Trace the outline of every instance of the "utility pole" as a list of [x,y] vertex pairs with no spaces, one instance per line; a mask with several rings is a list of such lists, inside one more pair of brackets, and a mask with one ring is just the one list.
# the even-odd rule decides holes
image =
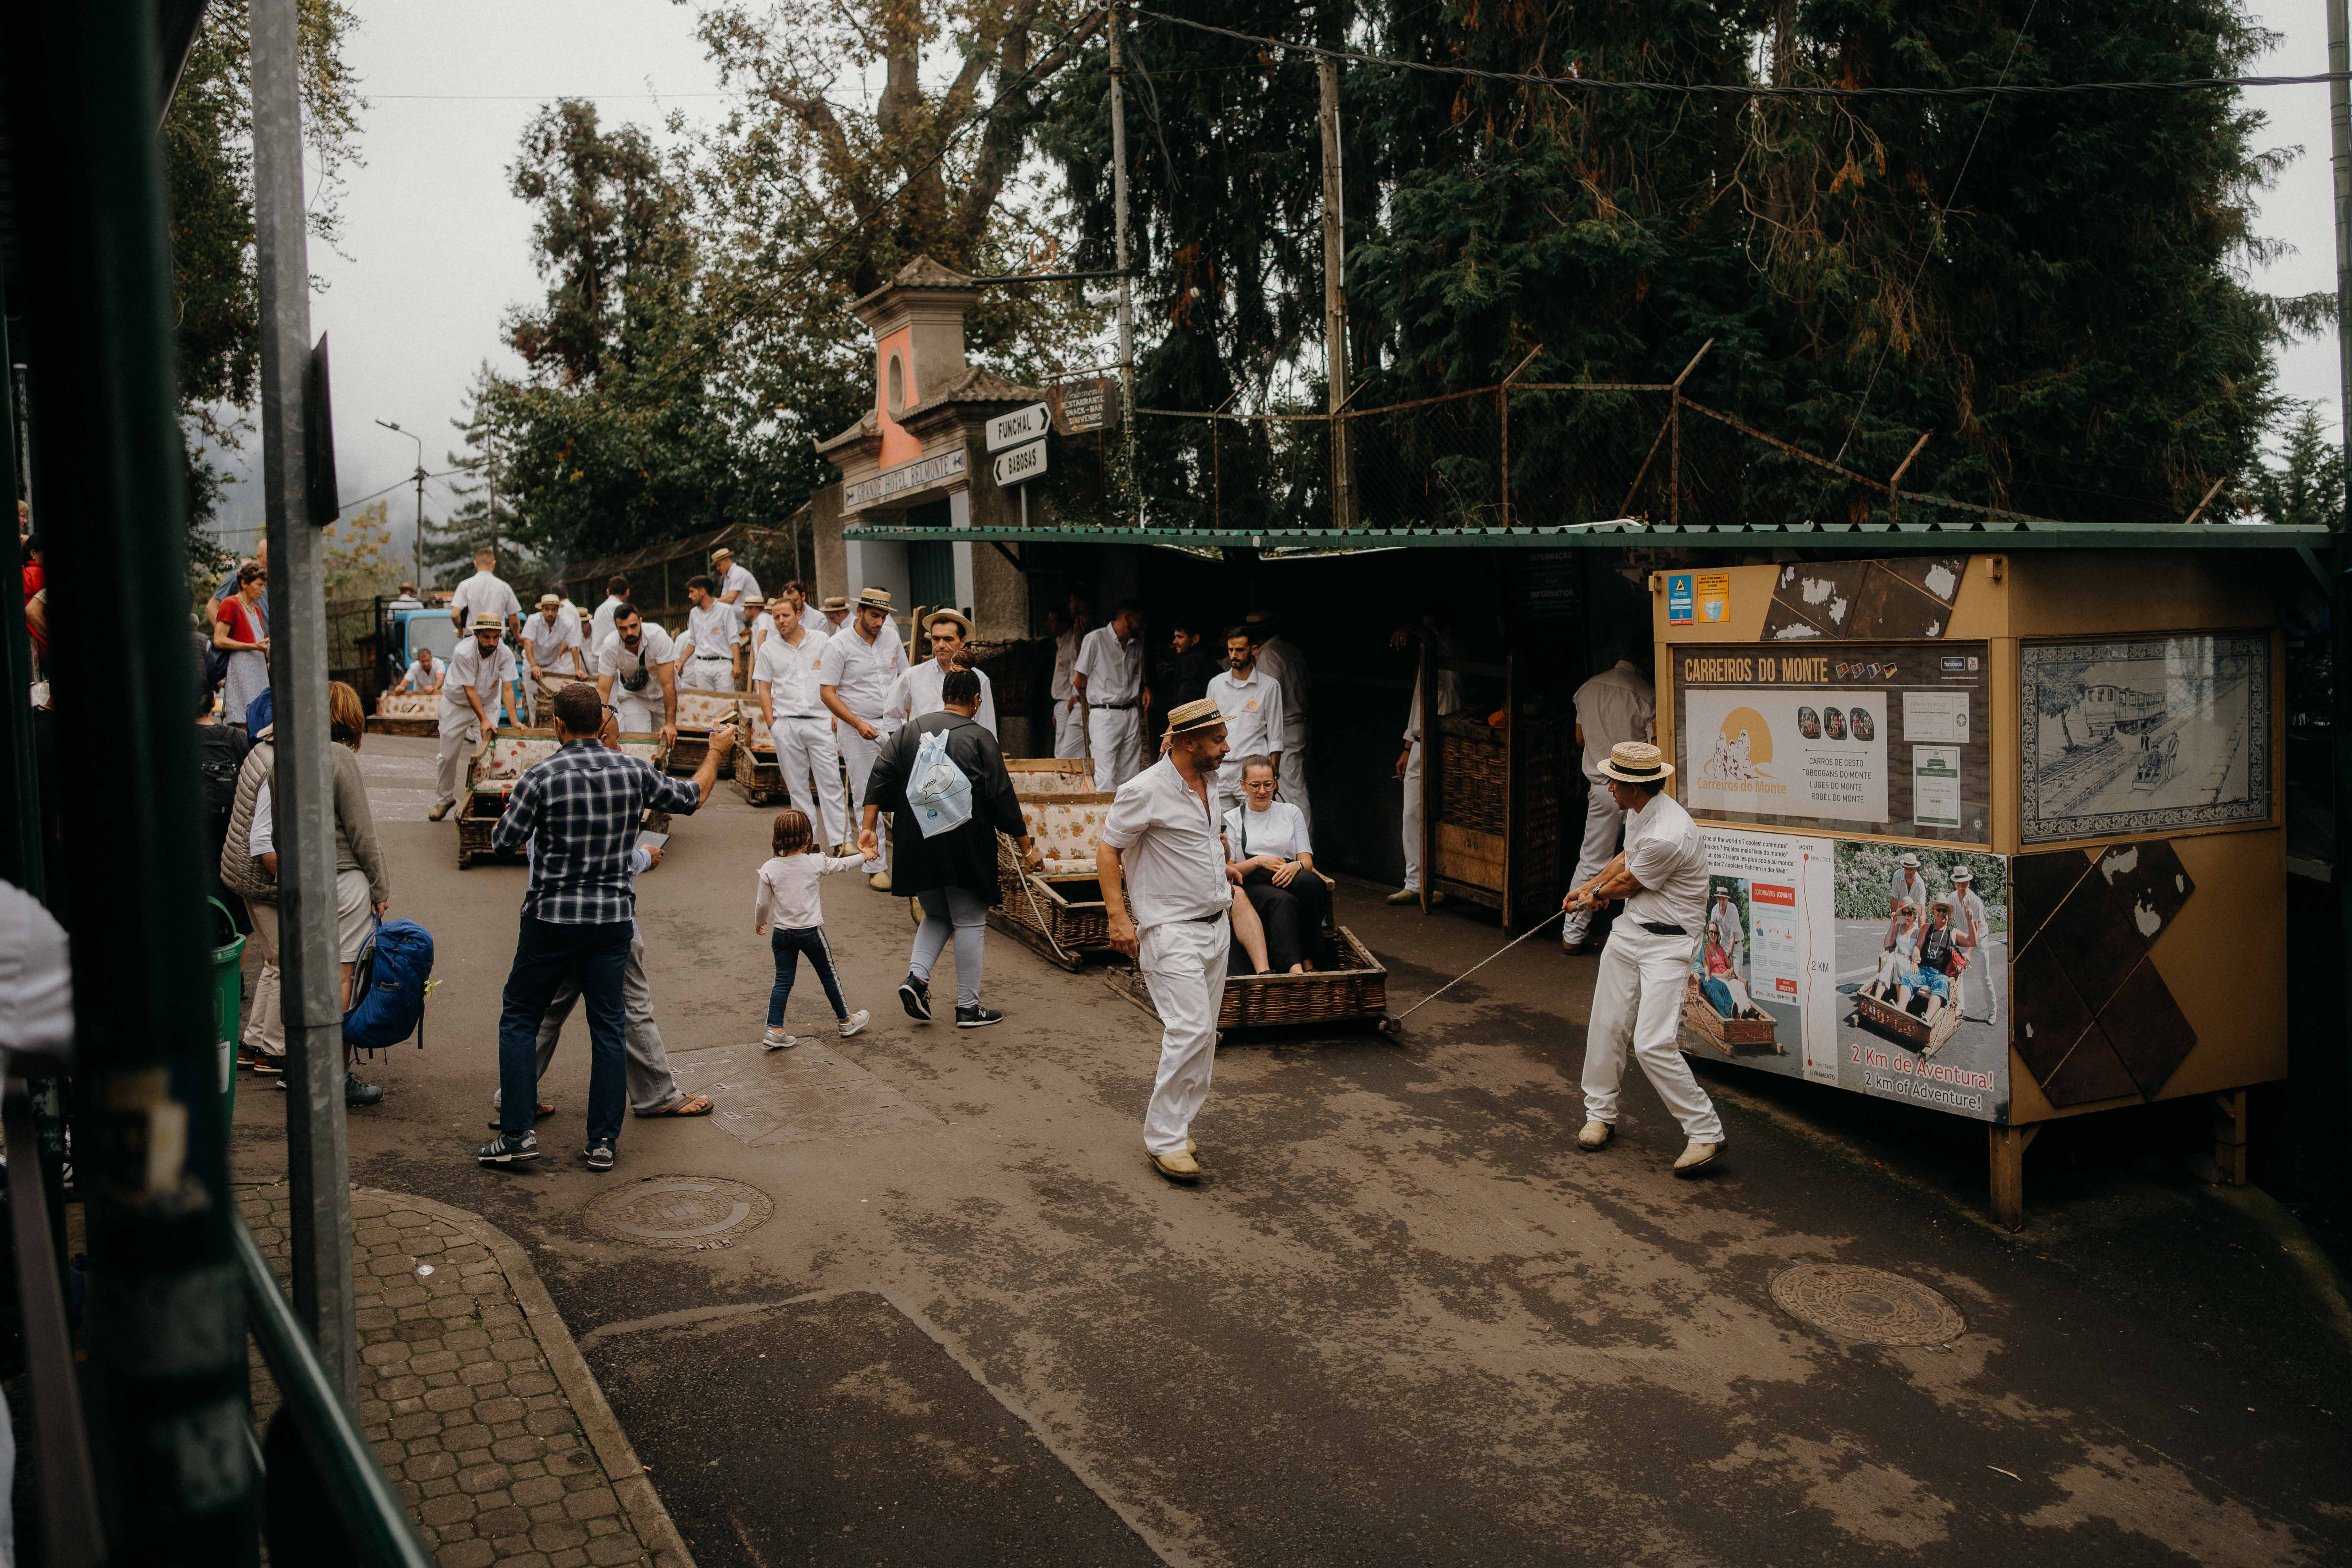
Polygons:
[[415,507],[413,531],[415,563],[415,586],[420,597],[426,585],[424,580],[424,547],[423,488],[426,475],[423,466],[423,444],[420,436],[405,430],[398,422],[378,419],[373,422],[384,428],[407,436],[417,446],[417,460],[414,476],[415,490]]
[[[2347,470],[2345,521],[2334,542],[2330,614],[2336,840],[2334,877],[2339,923],[2338,943],[2347,972],[2352,972],[2352,595],[2346,593],[2352,563],[2352,470]],[[2327,0],[2327,21],[2335,234],[2337,268],[2339,370],[2339,432],[2347,451],[2352,453],[2352,90],[2343,75],[2352,65],[2352,29],[2347,29],[2347,0]],[[2352,1051],[2352,1040],[2339,1041],[2339,1049]]]
[[1123,6],[1113,5],[1109,17],[1108,48],[1114,173],[1115,262],[1119,274],[1118,320],[1122,425],[1125,437],[1125,482],[1136,507],[1139,527],[1142,519],[1141,497],[1136,483],[1134,455],[1136,442],[1132,303],[1129,238],[1128,153],[1124,117]]
[[346,1402],[356,1398],[357,1378],[334,839],[322,542],[310,505],[306,411],[310,387],[309,280],[301,151],[298,0],[251,0],[251,58],[266,519],[271,552],[271,646],[276,737],[273,795],[280,877],[282,1007],[289,1050],[288,1150],[294,1311],[310,1333],[327,1373]]
[[1344,530],[1353,525],[1356,510],[1349,431],[1340,413],[1349,396],[1349,374],[1345,332],[1343,198],[1338,61],[1318,57],[1318,69],[1320,96],[1319,123],[1322,153],[1322,231],[1324,270],[1324,300],[1333,527]]

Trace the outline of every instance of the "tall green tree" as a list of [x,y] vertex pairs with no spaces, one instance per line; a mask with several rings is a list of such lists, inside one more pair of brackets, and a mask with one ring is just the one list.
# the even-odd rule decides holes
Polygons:
[[2344,527],[2347,476],[2344,449],[2321,420],[2316,405],[2302,402],[2284,435],[2280,462],[2264,465],[2251,488],[2250,500],[2266,521],[2280,524],[2321,525],[2336,531]]

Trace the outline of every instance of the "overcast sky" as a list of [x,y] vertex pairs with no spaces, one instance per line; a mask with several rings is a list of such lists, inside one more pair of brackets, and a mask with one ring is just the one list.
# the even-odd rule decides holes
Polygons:
[[[607,124],[632,120],[656,132],[670,108],[706,121],[724,110],[715,75],[692,35],[693,10],[661,0],[362,0],[350,56],[370,105],[362,119],[363,167],[347,171],[342,256],[313,248],[311,265],[328,287],[313,302],[313,329],[331,334],[337,455],[342,497],[358,498],[398,480],[414,467],[415,446],[373,421],[394,420],[424,436],[426,468],[446,468],[467,384],[481,362],[515,368],[498,334],[501,314],[543,290],[529,259],[530,210],[509,192],[507,174],[523,125],[541,104],[559,96],[595,97]],[[2254,280],[2273,292],[2299,293],[2333,288],[2325,87],[2260,89],[2253,97],[2273,119],[2263,144],[2305,149],[2263,205],[2260,230],[2296,247]],[[2269,3],[2259,13],[2286,38],[2253,68],[2260,74],[2303,74],[2326,68],[2320,7]],[[2284,390],[2336,407],[2336,358],[2333,340],[2296,346],[2283,358]],[[258,484],[232,486],[232,527],[258,527]],[[404,486],[388,498],[404,544],[413,493]],[[437,482],[426,487],[426,515],[440,518],[454,501]]]

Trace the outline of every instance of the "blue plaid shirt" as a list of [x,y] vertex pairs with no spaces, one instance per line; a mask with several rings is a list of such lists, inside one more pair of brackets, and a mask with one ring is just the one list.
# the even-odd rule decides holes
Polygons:
[[644,810],[649,805],[676,814],[692,814],[701,802],[694,783],[668,777],[641,760],[608,750],[593,739],[573,741],[521,775],[493,833],[494,848],[509,853],[536,831],[538,838],[522,913],[552,924],[624,923],[635,918],[631,858]]

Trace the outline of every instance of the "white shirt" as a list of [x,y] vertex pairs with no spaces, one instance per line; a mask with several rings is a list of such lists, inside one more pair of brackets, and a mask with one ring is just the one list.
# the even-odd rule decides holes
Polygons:
[[752,621],[750,630],[752,652],[755,657],[770,637],[775,635],[776,625],[772,613],[764,609]]
[[733,605],[712,599],[704,606],[689,610],[687,630],[680,644],[691,649],[692,657],[730,658],[742,623]]
[[1726,900],[1710,906],[1708,926],[1717,933],[1718,941],[1727,956],[1738,959],[1742,933],[1738,909]]
[[258,784],[249,819],[247,855],[255,857],[275,852],[274,838],[274,815],[271,782],[266,778]]
[[403,677],[411,690],[425,689],[427,695],[437,689],[446,676],[447,668],[446,661],[436,660],[430,671],[426,671],[420,661],[413,661]]
[[1313,852],[1305,816],[1293,803],[1275,799],[1265,812],[1252,811],[1246,802],[1226,812],[1223,818],[1227,852],[1234,863],[1260,855],[1274,855],[1288,860]]
[[1161,924],[1222,914],[1230,908],[1232,889],[1225,878],[1221,826],[1209,805],[1186,784],[1171,758],[1163,758],[1120,786],[1106,822],[1101,841],[1120,852],[1126,889],[1139,934]]
[[1915,904],[1924,911],[1929,904],[1931,894],[1919,869],[1898,866],[1889,876],[1888,887],[1892,900]]
[[446,675],[442,688],[443,713],[470,715],[471,709],[462,693],[470,687],[480,697],[484,711],[495,721],[499,711],[499,691],[519,679],[513,649],[504,642],[497,644],[488,655],[485,655],[477,637],[467,635],[444,666]]
[[856,855],[835,857],[804,853],[770,858],[755,875],[754,924],[789,931],[822,926],[823,919],[818,880],[823,874],[863,869],[868,863]]
[[1262,667],[1253,668],[1248,678],[1238,678],[1229,669],[1209,679],[1206,691],[1225,719],[1230,765],[1237,770],[1243,759],[1255,754],[1270,754],[1281,751],[1286,710],[1284,690]]
[[1956,932],[1968,935],[1979,946],[1990,935],[1989,919],[1983,901],[1974,891],[1972,880],[1967,890],[1954,892],[1952,926]]
[[522,639],[540,668],[553,672],[566,649],[578,649],[583,644],[577,624],[563,616],[560,611],[551,626],[542,610],[527,617],[521,631]]
[[1140,637],[1122,644],[1114,626],[1103,626],[1087,634],[1082,641],[1073,673],[1087,678],[1086,700],[1089,707],[1133,703],[1139,699],[1144,681],[1144,650]]
[[1050,692],[1051,697],[1057,702],[1069,700],[1075,693],[1072,676],[1079,648],[1080,636],[1074,628],[1064,632],[1055,641],[1055,659]]
[[[1461,706],[1458,678],[1454,671],[1441,669],[1437,672],[1438,712],[1441,717],[1455,712]],[[1424,714],[1423,695],[1419,675],[1417,671],[1403,739],[1410,743],[1420,743],[1423,738]],[[1453,650],[1451,641],[1433,631],[1424,633],[1429,638],[1433,658],[1450,656]]]
[[[614,690],[633,689],[648,694],[657,702],[661,697],[656,667],[676,662],[676,647],[671,638],[658,625],[642,622],[638,650],[626,649],[617,633],[600,648],[595,668],[596,675],[616,677]],[[632,688],[629,683],[642,673],[645,678],[643,685]]]
[[719,595],[723,600],[728,594],[735,594],[739,597],[728,603],[737,611],[739,626],[743,619],[741,609],[746,597],[761,597],[760,587],[752,574],[740,564],[731,563],[719,585]]
[[[894,684],[886,716],[898,724],[945,710],[940,689],[946,673],[934,658],[926,660],[902,673]],[[999,733],[992,684],[986,672],[977,671],[982,695],[976,721],[992,735]]]
[[509,626],[521,619],[522,610],[511,586],[490,572],[482,571],[465,580],[453,592],[450,602],[453,619],[462,628],[475,615],[497,614],[506,617]]
[[843,632],[829,637],[819,659],[819,684],[835,688],[849,710],[870,722],[886,715],[897,677],[907,668],[904,647],[888,623],[870,644],[851,622],[845,622]]
[[627,602],[619,595],[608,595],[592,615],[588,640],[592,655],[599,651],[606,639],[614,634],[614,624],[617,609]]
[[816,666],[827,641],[821,634],[803,630],[802,643],[796,647],[779,634],[769,637],[754,657],[752,680],[770,685],[772,708],[775,717],[830,718],[820,697]]
[[0,882],[0,1048],[70,1055],[73,1044],[72,991],[67,932],[39,902],[16,886]]
[[1661,791],[1638,812],[1627,812],[1624,821],[1624,850],[1627,870],[1642,887],[1626,900],[1625,917],[1635,922],[1678,925],[1695,938],[1704,931],[1709,882],[1701,835],[1685,808],[1673,797]]
[[1651,683],[1631,661],[1620,660],[1614,667],[1588,679],[1573,695],[1576,721],[1584,732],[1582,767],[1586,779],[1597,784],[1604,779],[1600,768],[1617,742],[1654,740],[1654,695]]
[[1310,680],[1303,651],[1279,636],[1269,638],[1258,647],[1257,667],[1281,688],[1286,722],[1292,731],[1302,733],[1310,699]]

